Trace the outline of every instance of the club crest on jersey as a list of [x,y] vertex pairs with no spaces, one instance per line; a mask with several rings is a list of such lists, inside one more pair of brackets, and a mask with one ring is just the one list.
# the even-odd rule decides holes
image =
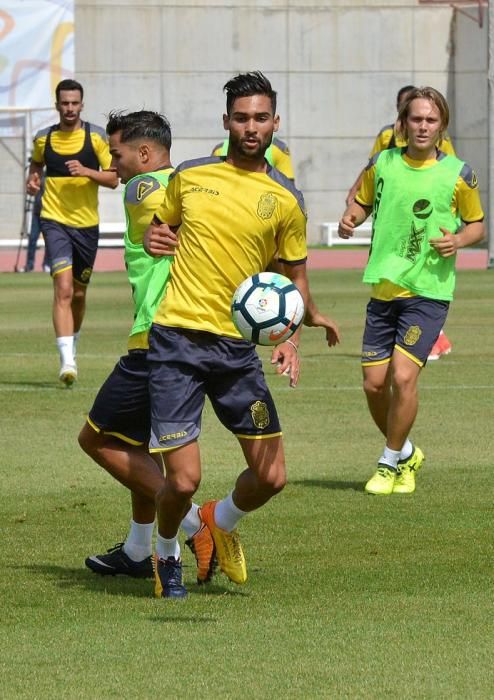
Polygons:
[[267,427],[270,423],[270,419],[268,409],[266,403],[261,401],[256,401],[251,405],[250,409],[254,426],[259,429],[263,429]]
[[275,210],[277,202],[276,196],[272,193],[265,193],[260,196],[257,208],[257,213],[259,217],[263,219],[267,219],[271,218]]
[[88,282],[91,276],[92,272],[92,268],[88,267],[82,271],[80,276],[81,282],[86,283]]
[[409,346],[412,346],[416,344],[422,334],[422,329],[418,326],[410,326],[406,333],[404,337],[404,343]]

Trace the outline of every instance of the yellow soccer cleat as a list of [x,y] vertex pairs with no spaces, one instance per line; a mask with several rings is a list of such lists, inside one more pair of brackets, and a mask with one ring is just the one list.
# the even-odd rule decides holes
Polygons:
[[397,472],[393,469],[387,466],[388,465],[379,464],[376,472],[365,485],[365,491],[370,494],[377,495],[390,495],[393,491],[395,481]]
[[414,447],[412,454],[407,460],[399,461],[397,474],[393,488],[393,493],[409,494],[415,492],[415,474],[421,467],[425,459],[424,454],[420,448]]
[[247,578],[247,572],[245,559],[239,537],[238,532],[235,530],[228,532],[220,528],[215,524],[214,517],[214,510],[218,501],[209,501],[200,508],[200,517],[209,529],[213,538],[216,550],[216,554],[221,571],[233,582],[237,584],[242,584],[246,582]]

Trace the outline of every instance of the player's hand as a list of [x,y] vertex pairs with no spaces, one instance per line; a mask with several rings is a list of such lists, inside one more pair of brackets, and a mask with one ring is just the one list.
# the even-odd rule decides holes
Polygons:
[[347,239],[353,236],[355,227],[356,218],[354,214],[350,215],[344,215],[339,222],[338,227],[338,233],[339,237],[343,239]]
[[443,235],[437,238],[431,238],[429,241],[430,246],[442,257],[449,257],[455,255],[458,249],[458,239],[452,232],[442,227],[439,228]]
[[272,353],[271,363],[276,366],[276,374],[289,376],[290,380],[290,387],[295,388],[298,382],[300,371],[300,361],[297,344],[293,341],[285,341],[279,345],[275,346]]
[[178,234],[171,229],[168,225],[164,224],[151,224],[145,232],[143,244],[147,253],[155,257],[170,256],[175,256],[177,248],[179,244],[178,238]]
[[77,160],[69,160],[65,162],[65,164],[69,171],[71,176],[75,176],[80,177],[88,176],[87,174],[89,169],[84,166]]
[[320,327],[325,329],[327,343],[328,347],[332,347],[340,342],[340,332],[337,323],[332,319],[317,311],[311,315],[307,314],[304,320],[304,324],[308,327]]
[[35,196],[40,191],[41,185],[41,179],[38,173],[34,171],[30,176],[26,184],[26,190],[29,195]]

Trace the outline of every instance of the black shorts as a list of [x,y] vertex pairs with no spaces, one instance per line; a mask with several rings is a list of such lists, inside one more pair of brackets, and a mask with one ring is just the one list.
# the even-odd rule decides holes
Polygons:
[[395,349],[404,353],[420,366],[425,364],[432,348],[446,320],[449,308],[449,302],[434,300],[418,296],[407,298],[396,298],[390,301],[371,299],[367,306],[366,322],[363,339],[362,356],[362,365],[366,366],[383,363],[389,361]]
[[273,400],[265,380],[261,362],[252,344],[246,341],[223,337],[214,334],[167,327],[155,324],[150,331],[148,358],[150,373],[151,420],[150,452],[159,452],[177,448],[198,438],[201,430],[201,418],[206,396],[210,399],[214,411],[224,426],[240,438],[259,439],[281,435],[281,428]]
[[51,273],[52,277],[65,270],[72,269],[73,279],[85,286],[89,283],[98,249],[99,233],[99,226],[81,228],[71,227],[49,219],[41,219],[41,229],[43,233],[47,250],[48,258],[51,262]]
[[150,431],[150,408],[148,384],[149,376],[149,370],[146,356],[147,350],[132,350],[128,355],[121,357],[111,373],[100,389],[88,416],[88,422],[96,431],[111,435],[131,444],[137,445],[148,444]]

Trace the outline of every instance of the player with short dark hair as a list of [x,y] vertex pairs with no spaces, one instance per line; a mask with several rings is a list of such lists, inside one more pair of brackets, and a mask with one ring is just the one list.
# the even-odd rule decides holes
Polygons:
[[[223,115],[224,128],[229,132],[229,148],[227,157],[209,157],[183,163],[174,172],[161,207],[145,237],[145,249],[154,256],[169,253],[169,247],[163,240],[171,227],[180,227],[173,272],[150,333],[151,453],[163,453],[167,478],[158,496],[157,581],[162,597],[185,597],[177,532],[182,515],[201,480],[201,464],[198,444],[204,400],[208,396],[220,421],[237,436],[248,467],[241,473],[231,494],[221,501],[210,501],[201,508],[201,515],[213,534],[220,568],[236,583],[244,583],[248,574],[236,526],[241,517],[258,508],[283,489],[286,479],[284,452],[278,416],[254,346],[241,338],[231,319],[230,306],[232,295],[239,283],[252,274],[264,270],[276,254],[287,276],[298,286],[306,303],[309,297],[306,270],[306,218],[303,197],[288,178],[269,166],[264,155],[280,122],[276,110],[276,94],[266,77],[258,72],[237,75],[226,83],[227,113]],[[292,386],[297,383],[299,330],[290,340],[275,347],[271,357],[280,375],[288,369]]]
[[368,493],[383,495],[394,493],[409,494],[415,490],[415,475],[424,460],[424,453],[410,442],[409,435],[418,411],[417,385],[419,376],[446,318],[454,290],[456,253],[459,249],[479,242],[484,236],[483,214],[476,175],[469,165],[452,155],[447,155],[437,147],[448,125],[449,111],[445,98],[432,87],[413,89],[400,108],[398,122],[407,143],[405,147],[384,150],[374,155],[369,162],[355,200],[348,206],[339,223],[339,235],[343,238],[351,237],[355,228],[373,212],[373,233],[370,253],[363,280],[372,285],[371,299],[368,305],[362,352],[363,384],[371,417],[387,440],[376,471],[364,488]]
[[80,82],[73,79],[64,79],[58,83],[55,89],[56,101],[59,102],[61,101],[61,93],[64,91],[78,91],[80,94],[80,98],[82,102],[84,95],[84,91],[83,87]]
[[76,346],[85,312],[87,288],[90,280],[97,251],[99,238],[98,197],[98,186],[113,188],[117,186],[116,174],[108,170],[111,159],[104,130],[94,124],[82,121],[80,116],[83,109],[83,88],[76,80],[63,80],[56,87],[56,108],[60,117],[60,122],[38,132],[34,139],[34,146],[27,184],[28,193],[34,195],[39,191],[44,168],[45,184],[41,207],[41,225],[51,265],[54,292],[53,307],[53,322],[60,359],[59,379],[69,387],[77,379]]
[[[86,559],[86,565],[95,572],[104,575],[121,574],[138,578],[153,576],[152,557],[152,541],[155,517],[155,496],[163,484],[161,457],[156,463],[147,450],[150,428],[147,351],[149,329],[157,306],[160,301],[170,274],[171,257],[152,258],[143,249],[143,235],[163,197],[173,168],[170,161],[171,131],[169,123],[163,115],[147,110],[135,112],[111,112],[106,128],[112,159],[112,167],[125,185],[124,204],[127,224],[125,234],[125,262],[134,301],[134,319],[128,342],[128,354],[121,358],[101,388],[79,436],[79,444],[89,456],[131,491],[133,514],[127,539],[104,554],[91,556]],[[208,581],[214,570],[214,547],[210,532],[201,521],[196,504],[192,505],[181,524],[189,538],[187,543],[196,556],[198,567],[197,576],[200,583]]]

